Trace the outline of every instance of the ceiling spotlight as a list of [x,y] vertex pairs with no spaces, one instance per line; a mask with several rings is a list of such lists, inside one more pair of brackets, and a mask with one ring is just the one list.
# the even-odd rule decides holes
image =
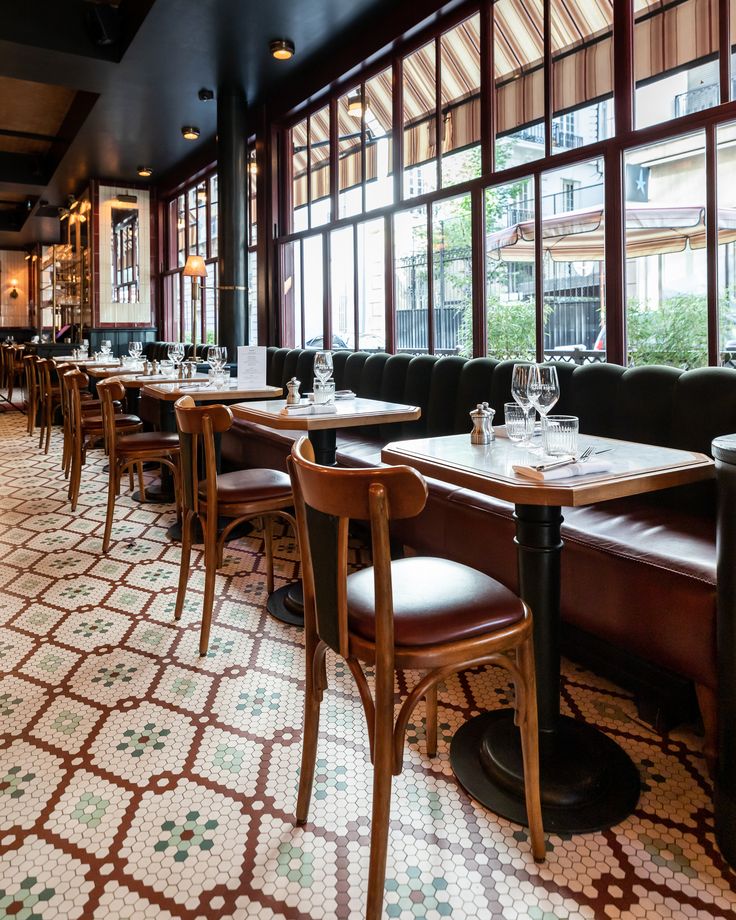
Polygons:
[[200,130],[198,127],[190,126],[186,126],[181,129],[182,135],[184,139],[192,141],[198,139],[200,135]]
[[288,60],[295,54],[295,46],[293,42],[287,39],[277,39],[270,42],[269,46],[271,54],[276,60]]
[[210,101],[214,98],[214,94],[213,90],[206,88],[201,88],[198,92],[198,97],[200,101]]
[[360,88],[359,88],[348,94],[347,99],[347,111],[350,116],[358,119],[362,117],[365,107],[363,94]]
[[251,150],[248,160],[248,172],[252,175],[257,175],[258,171],[257,161],[256,156],[256,150]]
[[147,178],[151,176],[153,172],[152,167],[148,166],[140,165],[142,166],[138,166],[137,171],[138,175],[143,178]]

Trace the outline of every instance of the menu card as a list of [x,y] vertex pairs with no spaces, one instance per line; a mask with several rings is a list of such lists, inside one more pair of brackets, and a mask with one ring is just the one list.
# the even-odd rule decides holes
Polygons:
[[242,389],[263,389],[266,385],[266,362],[267,350],[265,346],[239,346],[237,350],[237,377],[238,387]]

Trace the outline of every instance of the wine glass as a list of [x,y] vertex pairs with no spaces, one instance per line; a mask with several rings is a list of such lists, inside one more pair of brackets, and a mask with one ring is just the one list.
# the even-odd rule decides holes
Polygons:
[[528,387],[529,396],[532,404],[540,414],[542,422],[542,427],[544,430],[547,415],[552,407],[559,401],[560,391],[557,372],[555,367],[547,365],[534,365]]
[[[511,389],[513,398],[520,407],[527,418],[533,409],[529,391],[529,385],[531,380],[532,372],[536,365],[529,363],[514,364]],[[531,442],[531,434],[528,434],[523,442],[527,445]],[[527,425],[527,432],[533,432],[533,426]]]
[[333,357],[331,351],[317,351],[315,355],[314,364],[314,373],[317,379],[322,383],[326,382],[332,375],[333,371]]
[[128,345],[128,353],[131,358],[136,361],[140,358],[142,351],[142,343],[139,341],[130,341]]
[[168,345],[167,354],[174,366],[175,371],[177,371],[184,358],[184,347],[183,343],[173,343]]
[[111,340],[102,340],[100,344],[100,351],[102,355],[106,357],[110,355],[112,348],[112,344]]
[[208,347],[206,356],[208,362],[213,370],[219,374],[227,361],[227,348],[223,346],[213,346]]

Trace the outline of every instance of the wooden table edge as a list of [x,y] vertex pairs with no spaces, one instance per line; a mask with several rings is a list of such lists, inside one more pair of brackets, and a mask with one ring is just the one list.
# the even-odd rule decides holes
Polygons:
[[[715,477],[715,467],[712,459],[703,454],[685,450],[693,458],[691,463],[672,469],[665,467],[651,469],[639,474],[623,474],[613,477],[609,474],[594,475],[582,482],[572,482],[564,486],[558,481],[543,483],[518,481],[518,483],[483,475],[427,458],[422,458],[395,448],[388,444],[381,452],[382,461],[391,465],[408,465],[424,475],[457,486],[518,504],[574,507],[641,494],[706,480]],[[648,479],[652,480],[650,488],[641,488]],[[488,482],[493,484],[492,492],[488,487]]]
[[[221,390],[205,388],[175,392],[161,391],[159,387],[171,384],[149,384],[141,387],[141,395],[147,395],[152,398],[168,402],[174,402],[182,396],[189,395],[199,400],[212,401],[223,401],[231,399],[245,400],[246,399],[277,398],[283,394],[283,388],[269,385],[262,389],[248,391],[238,390]],[[191,381],[185,381],[184,385],[186,386]]]
[[[421,415],[421,409],[417,407],[407,407],[407,411],[385,411],[353,417],[335,414],[283,416],[266,413],[250,407],[246,408],[236,403],[229,406],[236,418],[278,430],[317,430],[338,427],[342,428],[381,424],[390,419],[391,423],[417,420]],[[335,419],[339,419],[339,425],[335,425]]]

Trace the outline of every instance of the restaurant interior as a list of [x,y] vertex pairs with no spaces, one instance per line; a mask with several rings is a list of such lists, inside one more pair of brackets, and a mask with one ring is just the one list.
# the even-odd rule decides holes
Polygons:
[[307,0],[261,4],[239,0],[27,0],[5,4],[0,19],[0,920],[212,920],[417,920],[736,919],[736,0]]

